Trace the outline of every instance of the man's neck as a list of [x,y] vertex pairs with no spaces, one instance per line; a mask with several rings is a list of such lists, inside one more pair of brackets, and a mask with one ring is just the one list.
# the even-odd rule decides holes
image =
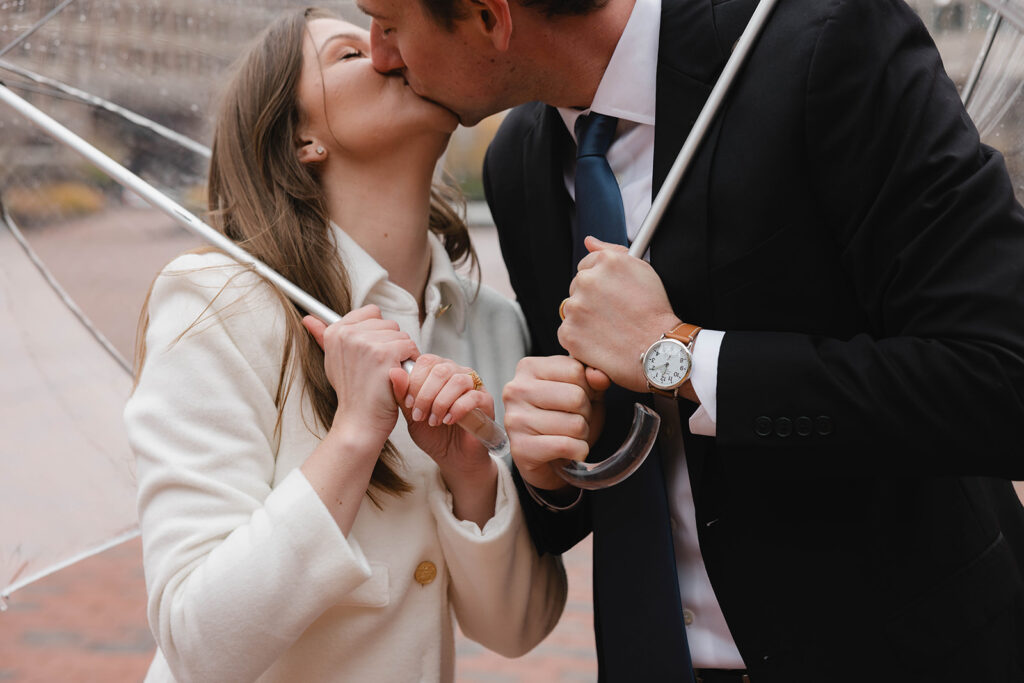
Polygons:
[[529,66],[530,92],[526,100],[539,100],[554,106],[584,108],[589,107],[631,14],[636,0],[611,0],[602,8],[582,16],[571,16],[552,19],[530,9],[523,9],[515,19],[518,25],[526,24],[520,35],[528,36],[519,47],[525,61]]

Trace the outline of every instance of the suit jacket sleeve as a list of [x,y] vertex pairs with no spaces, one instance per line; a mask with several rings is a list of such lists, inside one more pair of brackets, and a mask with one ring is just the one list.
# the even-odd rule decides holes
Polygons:
[[[903,2],[838,0],[820,33],[806,82],[805,125],[813,190],[840,250],[842,263],[867,320],[868,332],[844,339],[785,332],[728,331],[720,351],[718,397],[718,445],[732,447],[736,464],[750,463],[775,449],[769,468],[811,467],[825,474],[931,473],[1024,477],[1024,213],[1015,198],[1000,154],[982,145],[924,27]],[[777,425],[780,417],[811,416],[814,432],[805,439]]]
[[[526,239],[526,231],[529,226],[523,225],[521,208],[526,202],[522,180],[524,172],[520,146],[528,118],[522,111],[512,111],[489,148],[484,162],[483,179],[485,193],[502,241],[502,252],[513,288],[519,296],[523,287],[536,287],[539,283],[531,283],[524,273],[527,269],[517,255],[525,252],[521,244],[513,245],[506,241]],[[511,467],[514,482],[528,528],[535,545],[540,553],[562,554],[590,533],[590,518],[586,491],[580,504],[568,511],[552,512],[537,504],[527,492],[520,474],[512,463]],[[538,340],[547,336],[538,326],[536,315],[524,309],[532,344],[531,354],[539,353]]]

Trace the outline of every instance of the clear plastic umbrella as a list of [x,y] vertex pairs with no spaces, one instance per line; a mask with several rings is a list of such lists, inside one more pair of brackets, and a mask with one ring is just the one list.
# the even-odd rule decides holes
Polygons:
[[[135,322],[148,282],[161,264],[197,242],[67,149],[46,137],[29,121],[0,105],[0,199],[25,237],[27,251],[4,224],[0,227],[0,375],[4,380],[0,396],[0,595],[8,594],[32,580],[133,535],[136,526],[131,459],[120,424],[120,410],[131,384],[124,360],[131,357]],[[213,99],[228,65],[255,34],[291,2],[168,0],[0,0],[0,80],[186,208],[200,212]],[[1019,194],[1024,194],[1024,131],[1022,93],[1024,0],[992,0],[992,6],[920,0],[915,3],[943,49],[961,50],[976,68],[964,95],[985,140],[1005,153]],[[29,255],[34,251],[83,310],[80,316],[58,295]],[[357,22],[363,21],[351,2],[322,3]],[[102,327],[109,345],[90,330]],[[126,302],[123,291],[137,292]]]

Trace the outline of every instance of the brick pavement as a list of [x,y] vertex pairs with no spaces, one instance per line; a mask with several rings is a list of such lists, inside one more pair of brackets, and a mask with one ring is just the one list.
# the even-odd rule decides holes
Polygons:
[[[0,614],[0,683],[101,682],[141,681],[156,648],[145,620],[146,595],[141,562],[141,544],[137,539],[79,563],[11,595],[8,611]],[[512,660],[493,654],[459,634],[457,638],[457,680],[461,683],[567,683],[596,680],[590,593],[590,539],[568,553],[565,559],[570,582],[569,602],[560,624],[544,642],[522,658]]]

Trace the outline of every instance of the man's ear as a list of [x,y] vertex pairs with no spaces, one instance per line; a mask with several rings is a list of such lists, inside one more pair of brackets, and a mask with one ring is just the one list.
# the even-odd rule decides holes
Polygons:
[[504,51],[508,49],[512,33],[512,19],[510,9],[510,0],[470,0],[471,19],[485,34],[497,50]]

